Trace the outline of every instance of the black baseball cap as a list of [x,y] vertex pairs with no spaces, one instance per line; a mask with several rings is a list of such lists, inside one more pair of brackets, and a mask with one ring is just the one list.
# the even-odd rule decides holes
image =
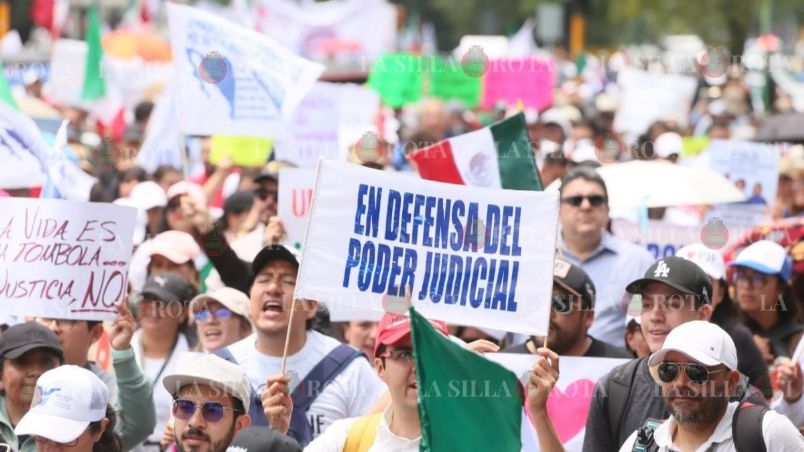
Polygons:
[[265,247],[257,254],[252,263],[252,269],[253,275],[257,275],[265,265],[274,260],[284,260],[291,263],[298,269],[299,261],[295,252],[282,245],[270,245]]
[[23,323],[8,328],[0,337],[0,358],[11,359],[15,359],[36,348],[45,348],[52,351],[57,354],[61,362],[64,362],[63,352],[57,336],[46,327],[37,323]]
[[143,296],[150,296],[164,302],[169,302],[177,300],[186,303],[193,299],[197,293],[196,289],[177,273],[173,272],[165,272],[150,276],[146,282],[141,292]]
[[647,285],[654,282],[663,283],[682,293],[700,297],[706,303],[711,302],[712,285],[709,277],[698,265],[691,261],[677,256],[670,256],[657,261],[647,270],[643,278],[633,281],[626,287],[626,291],[631,294],[641,294]]
[[593,309],[595,302],[595,289],[594,284],[591,279],[585,271],[579,267],[563,259],[556,258],[554,262],[554,269],[553,278],[554,282],[572,294],[579,297],[582,301],[582,307],[585,309]]

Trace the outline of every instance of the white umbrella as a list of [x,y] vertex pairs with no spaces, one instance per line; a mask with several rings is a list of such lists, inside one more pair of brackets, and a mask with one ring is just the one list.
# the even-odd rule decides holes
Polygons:
[[[596,169],[606,184],[609,196],[609,205],[613,208],[660,207],[690,205],[706,205],[746,201],[746,195],[726,178],[710,169],[703,167],[676,165],[665,161],[636,161],[606,165]],[[548,189],[558,189],[559,184],[552,184]]]

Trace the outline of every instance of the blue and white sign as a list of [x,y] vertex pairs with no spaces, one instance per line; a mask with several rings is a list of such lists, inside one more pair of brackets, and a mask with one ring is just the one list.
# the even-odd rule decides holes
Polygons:
[[364,310],[403,312],[405,288],[410,286],[412,303],[426,317],[456,324],[538,335],[546,334],[549,322],[559,201],[557,192],[514,191],[473,187],[421,180],[410,176],[379,171],[348,163],[322,159],[319,164],[295,297]]
[[168,16],[174,62],[174,78],[176,82],[176,106],[182,131],[188,135],[206,135],[221,134],[270,137],[276,138],[284,135],[286,121],[291,118],[295,109],[323,71],[322,65],[301,58],[266,36],[211,14],[192,7],[168,3]]

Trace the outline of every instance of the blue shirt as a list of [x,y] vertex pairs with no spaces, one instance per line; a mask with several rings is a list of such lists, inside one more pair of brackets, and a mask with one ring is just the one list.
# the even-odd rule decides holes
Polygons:
[[625,287],[631,282],[644,276],[645,272],[655,260],[645,249],[635,244],[615,237],[609,233],[604,231],[601,241],[597,248],[582,262],[568,250],[563,239],[563,233],[558,236],[556,257],[562,257],[585,271],[593,281],[596,291],[594,320],[588,334],[598,339],[620,347],[624,347],[625,319],[630,297],[625,291]]

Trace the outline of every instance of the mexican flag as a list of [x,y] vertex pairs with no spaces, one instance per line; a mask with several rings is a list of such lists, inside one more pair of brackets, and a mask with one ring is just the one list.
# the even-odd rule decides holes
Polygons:
[[419,394],[418,399],[422,438],[420,445],[420,452],[445,451],[483,451],[518,452],[530,445],[529,430],[523,427],[523,422],[527,422],[523,409],[522,389],[514,373],[474,352],[461,347],[433,328],[427,320],[411,308],[410,310],[413,348]]
[[539,191],[543,189],[534,159],[527,132],[524,114],[520,113],[485,128],[447,139],[412,152],[409,157],[415,164],[421,177],[424,179],[463,185],[519,190],[534,190]]

